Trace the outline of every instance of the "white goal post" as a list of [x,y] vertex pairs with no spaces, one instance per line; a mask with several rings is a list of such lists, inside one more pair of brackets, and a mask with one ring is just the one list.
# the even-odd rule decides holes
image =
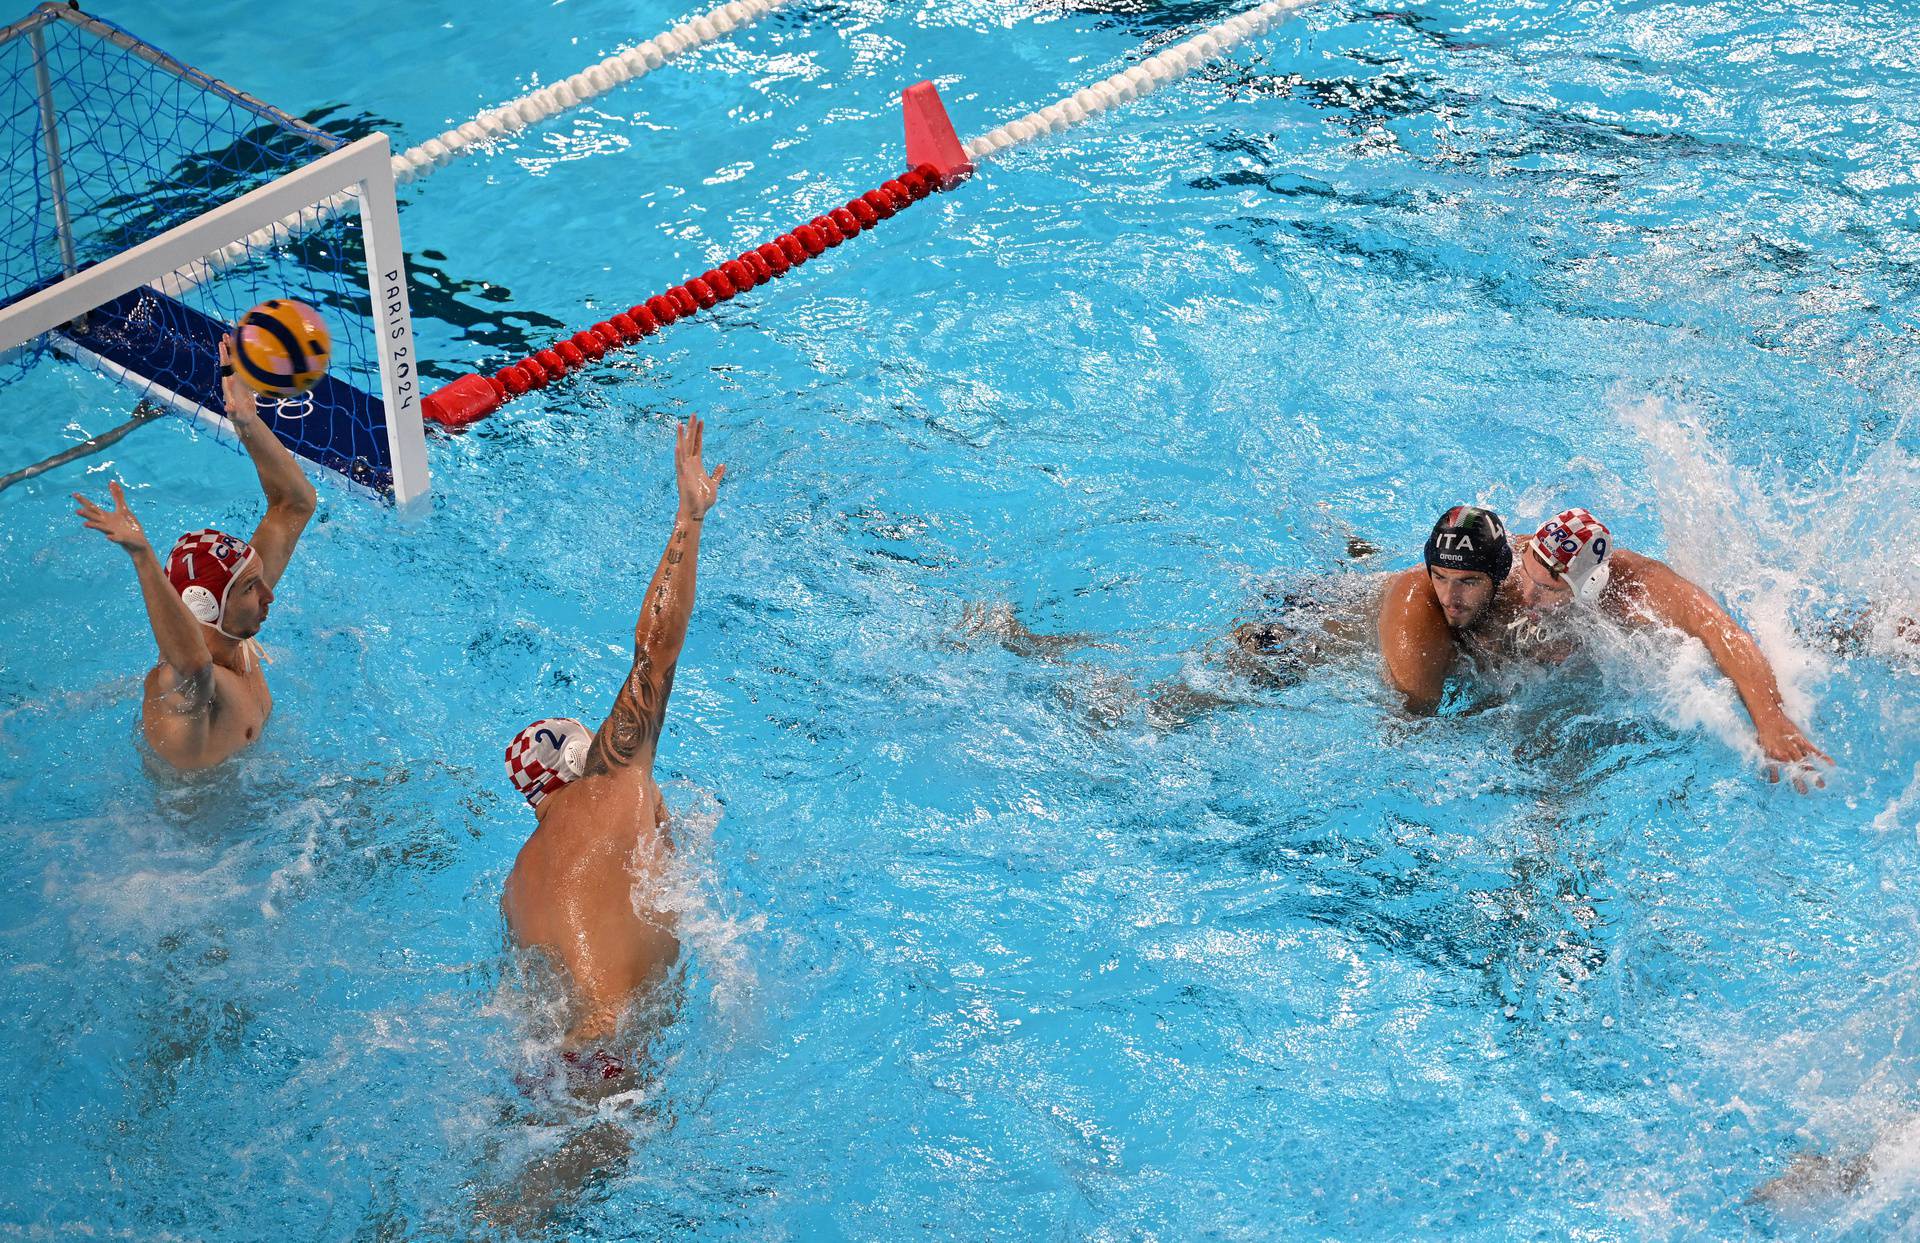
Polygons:
[[[295,236],[303,229],[331,218],[349,203],[357,203],[366,260],[366,285],[390,457],[392,495],[403,506],[425,496],[429,483],[421,409],[421,381],[414,342],[389,140],[377,132],[342,147],[237,198],[0,308],[0,356],[83,317],[95,309],[146,287],[170,294],[217,276],[217,270],[254,247]],[[76,354],[210,424],[230,432],[223,413],[189,397],[158,390],[151,377],[134,374],[78,344],[56,338],[56,348]]]

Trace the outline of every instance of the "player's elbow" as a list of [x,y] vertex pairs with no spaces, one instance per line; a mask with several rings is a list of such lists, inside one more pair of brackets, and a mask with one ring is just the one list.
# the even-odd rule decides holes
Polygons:
[[302,475],[297,484],[286,493],[270,502],[270,507],[277,507],[289,516],[297,519],[304,524],[313,516],[317,509],[317,492],[312,483]]
[[1387,685],[1400,697],[1407,713],[1417,716],[1431,716],[1437,712],[1444,692],[1444,683],[1440,686],[1422,685],[1427,679],[1410,679],[1398,677],[1390,670],[1386,676]]

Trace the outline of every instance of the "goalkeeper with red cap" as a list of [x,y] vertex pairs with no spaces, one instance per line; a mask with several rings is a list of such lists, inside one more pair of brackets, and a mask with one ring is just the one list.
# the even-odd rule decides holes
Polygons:
[[273,706],[255,640],[268,614],[276,586],[317,503],[316,492],[291,453],[257,415],[253,394],[233,376],[231,338],[220,344],[222,387],[228,419],[255,466],[268,506],[251,542],[210,528],[182,536],[162,566],[116,480],[109,485],[114,508],[108,510],[75,493],[83,524],[126,550],[133,563],[161,659],[145,679],[141,718],[143,738],[159,756],[179,770],[207,769],[229,758],[259,738]]

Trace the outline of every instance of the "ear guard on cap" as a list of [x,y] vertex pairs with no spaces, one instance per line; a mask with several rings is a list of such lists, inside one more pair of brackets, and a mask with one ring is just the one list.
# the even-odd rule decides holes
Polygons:
[[207,624],[216,623],[220,618],[221,608],[218,600],[208,588],[198,585],[190,585],[181,592],[181,598],[190,613],[197,621]]

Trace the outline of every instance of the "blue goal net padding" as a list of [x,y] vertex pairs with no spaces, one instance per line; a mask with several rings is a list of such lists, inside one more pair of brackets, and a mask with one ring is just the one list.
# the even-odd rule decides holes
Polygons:
[[[210,412],[224,409],[218,365],[218,341],[232,328],[157,290],[143,288],[95,309],[80,323],[59,330],[63,339],[116,366],[143,378],[166,376],[166,391]],[[392,469],[381,401],[329,373],[312,389],[310,409],[296,416],[266,400],[259,402],[259,415],[284,443],[299,446],[299,453],[354,482],[385,493],[392,490]]]
[[[163,234],[342,147],[344,140],[213,79],[112,24],[61,5],[43,4],[22,20],[0,28],[0,307]],[[42,337],[35,346],[59,345],[58,336],[110,364],[120,378],[177,411],[186,406],[222,439],[215,341],[253,306],[277,297],[303,301],[322,312],[334,341],[330,371],[305,418],[263,416],[294,453],[389,495],[395,476],[380,377],[381,315],[370,290],[357,196],[349,191],[342,206],[220,262],[203,262],[119,300],[86,317],[84,328]],[[45,350],[31,347],[13,361],[30,366]],[[242,239],[221,237],[211,249]]]

